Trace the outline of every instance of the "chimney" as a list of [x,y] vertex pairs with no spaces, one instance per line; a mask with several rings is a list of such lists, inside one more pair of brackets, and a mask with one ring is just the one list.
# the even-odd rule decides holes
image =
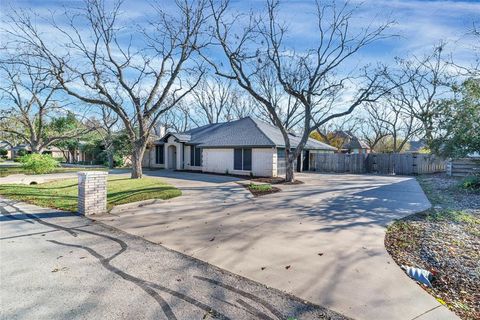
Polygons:
[[154,128],[155,134],[161,138],[165,135],[166,131],[165,125],[163,123],[159,122],[158,122]]

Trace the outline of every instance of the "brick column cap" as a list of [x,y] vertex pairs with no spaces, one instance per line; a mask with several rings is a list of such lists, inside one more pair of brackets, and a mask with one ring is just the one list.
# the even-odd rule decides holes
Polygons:
[[108,175],[108,172],[106,171],[80,171],[76,173],[80,176],[99,176]]

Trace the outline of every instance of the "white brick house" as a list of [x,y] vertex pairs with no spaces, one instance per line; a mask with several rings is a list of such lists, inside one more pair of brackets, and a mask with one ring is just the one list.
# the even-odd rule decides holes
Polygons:
[[[261,177],[274,177],[285,173],[285,149],[283,137],[279,129],[271,125],[253,118],[247,117],[236,121],[223,123],[211,124],[180,133],[168,133],[158,140],[154,142],[154,146],[148,149],[145,155],[143,163],[144,167],[173,169],[178,170],[191,170],[226,174],[249,175]],[[325,152],[333,153],[336,148],[309,138],[301,158],[296,165],[298,171],[308,170],[314,167],[315,153]],[[293,149],[298,143],[300,139],[292,134],[290,138]]]

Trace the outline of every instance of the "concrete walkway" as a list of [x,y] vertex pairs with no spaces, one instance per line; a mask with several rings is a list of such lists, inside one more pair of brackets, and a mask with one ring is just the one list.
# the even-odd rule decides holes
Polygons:
[[299,179],[306,182],[302,185],[282,186],[283,192],[254,199],[246,189],[237,185],[234,178],[210,175],[164,171],[151,171],[145,175],[159,176],[183,190],[184,196],[141,208],[133,208],[100,219],[105,223],[208,262],[230,271],[293,294],[316,304],[322,305],[357,319],[457,319],[454,315],[407,277],[389,256],[384,247],[385,226],[394,219],[428,208],[430,204],[415,179],[407,177],[394,177],[363,175],[333,175],[307,174],[299,175]]
[[35,175],[15,174],[9,175],[5,177],[0,177],[0,184],[29,184],[33,183],[37,184],[44,183],[50,181],[66,179],[77,178],[77,172],[65,172],[67,173],[43,174]]

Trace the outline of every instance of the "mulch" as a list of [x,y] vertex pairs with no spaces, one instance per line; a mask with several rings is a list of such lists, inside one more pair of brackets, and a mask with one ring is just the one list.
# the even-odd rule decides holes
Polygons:
[[285,182],[285,178],[279,177],[272,177],[270,178],[267,177],[263,178],[259,178],[249,179],[253,182],[256,182],[272,184],[280,184],[289,185],[304,184],[304,182],[299,180],[295,180],[292,182]]
[[397,264],[417,267],[436,272],[436,279],[432,284],[432,288],[422,287],[457,314],[461,319],[480,319],[480,193],[458,189],[459,180],[442,175],[420,176],[419,181],[433,205],[432,209],[401,219],[390,226],[385,239],[385,246]]

